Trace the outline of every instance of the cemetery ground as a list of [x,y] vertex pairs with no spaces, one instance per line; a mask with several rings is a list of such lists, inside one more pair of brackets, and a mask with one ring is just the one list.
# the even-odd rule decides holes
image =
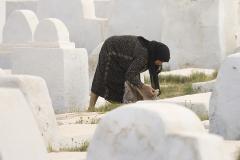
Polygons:
[[[185,74],[172,74],[173,73],[165,74],[159,76],[160,82],[161,96],[160,94],[159,99],[170,98],[176,97],[179,96],[201,93],[201,90],[197,88],[193,88],[193,84],[199,82],[207,82],[213,80],[217,77],[217,72],[216,70],[212,70],[212,72],[208,73],[201,72],[201,70],[199,71],[195,71]],[[112,110],[120,106],[122,104],[112,103],[108,103],[106,104],[101,106],[95,109],[95,112],[102,112],[104,113]],[[150,84],[149,77],[145,75],[144,79],[144,83],[146,84]],[[182,71],[180,70],[179,69],[179,73]]]
[[[82,156],[83,160],[85,158],[88,147],[92,137],[99,122],[104,115],[109,112],[121,106],[121,104],[107,102],[100,98],[103,102],[99,104],[93,112],[76,112],[61,114],[56,114],[57,121],[61,132],[65,135],[69,134],[74,137],[75,136],[70,134],[74,133],[79,136],[79,134],[82,135],[84,130],[85,134],[83,137],[88,137],[84,141],[81,146],[60,148],[60,150],[56,152],[49,146],[48,150],[50,157],[54,160],[59,160],[67,154],[73,155],[73,157],[77,157]],[[203,92],[200,88],[193,88],[194,84],[199,83],[207,83],[213,81],[217,76],[217,71],[215,70],[208,71],[199,69],[185,69],[174,72],[163,72],[160,77],[160,81],[161,93],[159,99],[163,100],[165,99],[188,95],[196,95]],[[203,123],[206,129],[208,129],[209,122],[208,121],[208,117],[198,117],[203,120]],[[144,78],[146,84],[149,84],[149,79],[147,75],[145,75]],[[212,87],[209,87],[209,91],[211,91]],[[186,97],[186,104],[188,100]],[[192,103],[194,104],[194,100]]]

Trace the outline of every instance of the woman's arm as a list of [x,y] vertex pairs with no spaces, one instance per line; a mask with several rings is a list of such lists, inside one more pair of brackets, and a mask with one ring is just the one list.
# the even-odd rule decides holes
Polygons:
[[126,81],[130,82],[133,85],[140,88],[144,85],[143,84],[140,79],[140,73],[145,66],[146,64],[146,59],[144,57],[140,56],[133,60],[133,61],[129,67],[125,75],[125,77]]

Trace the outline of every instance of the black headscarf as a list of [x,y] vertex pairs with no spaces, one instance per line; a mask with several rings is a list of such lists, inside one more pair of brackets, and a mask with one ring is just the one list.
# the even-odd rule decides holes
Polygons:
[[170,52],[168,47],[164,44],[160,42],[154,41],[149,41],[143,37],[139,36],[138,38],[141,44],[146,48],[147,48],[149,56],[148,62],[149,74],[150,74],[151,86],[155,89],[159,89],[159,95],[160,93],[160,87],[159,83],[158,74],[161,72],[162,66],[158,66],[153,63],[157,60],[159,60],[163,62],[169,62],[170,58]]

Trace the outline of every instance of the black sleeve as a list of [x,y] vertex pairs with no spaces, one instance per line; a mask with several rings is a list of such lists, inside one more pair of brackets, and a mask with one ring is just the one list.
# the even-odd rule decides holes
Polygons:
[[133,85],[137,87],[141,88],[143,84],[140,79],[140,73],[145,66],[146,64],[146,58],[141,56],[140,56],[133,60],[133,61],[129,67],[125,75],[125,79],[131,83]]

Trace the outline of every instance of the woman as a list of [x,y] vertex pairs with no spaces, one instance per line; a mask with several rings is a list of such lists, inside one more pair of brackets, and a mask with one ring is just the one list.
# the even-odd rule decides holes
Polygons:
[[[158,78],[159,68],[163,62],[168,62],[170,58],[170,53],[168,47],[164,44],[159,42],[153,41],[149,41],[142,37],[138,36],[125,36],[114,36],[107,39],[104,43],[102,47],[99,55],[99,59],[96,71],[94,77],[91,90],[91,95],[90,99],[89,110],[94,110],[95,104],[99,96],[100,96],[111,102],[123,103],[124,87],[125,82],[127,82],[133,86],[137,88],[143,93],[150,99],[154,96],[154,89],[159,89],[159,85]],[[140,73],[145,71],[149,69],[152,87],[144,84],[140,80]]]

